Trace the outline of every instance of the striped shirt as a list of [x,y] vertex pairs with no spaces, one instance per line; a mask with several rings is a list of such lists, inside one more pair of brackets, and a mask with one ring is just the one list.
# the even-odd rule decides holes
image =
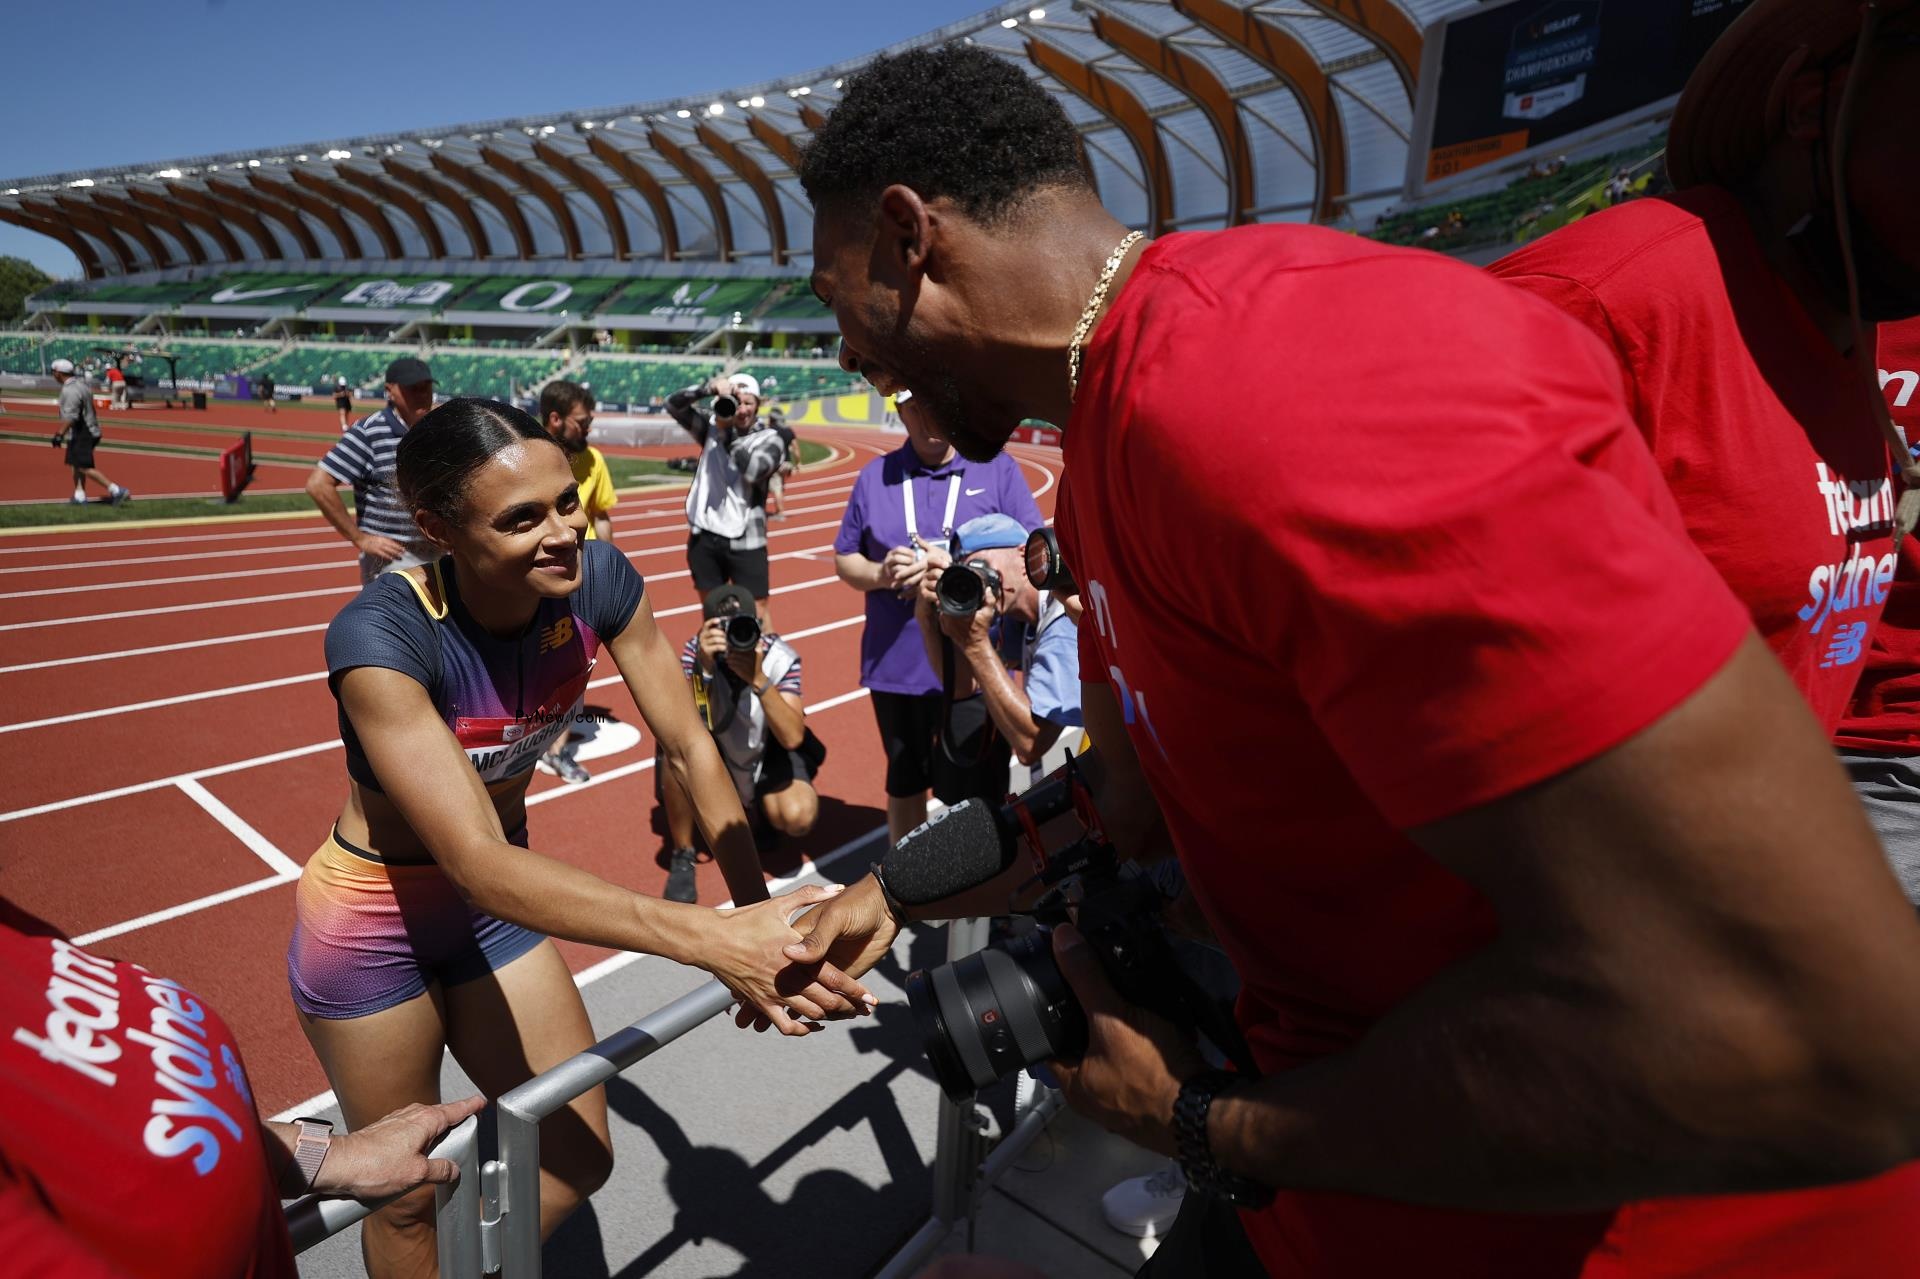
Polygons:
[[358,527],[364,532],[380,535],[405,543],[421,542],[423,538],[412,516],[400,500],[395,477],[395,461],[398,443],[406,429],[390,406],[352,425],[321,460],[320,467],[339,483],[353,486]]
[[767,543],[765,500],[767,492],[766,482],[752,483],[745,478],[731,456],[730,447],[742,433],[732,428],[716,428],[711,414],[694,406],[695,401],[710,393],[704,384],[674,392],[665,403],[669,413],[701,446],[701,454],[688,492],[686,511],[691,529],[729,538],[730,550],[762,549]]
[[[698,634],[682,647],[682,669],[686,679],[700,681],[710,729],[715,723],[722,725],[714,740],[739,785],[743,777],[749,782],[758,776],[759,762],[770,740],[766,714],[759,698],[732,680],[707,676],[698,666]],[[800,653],[774,632],[767,631],[762,634],[761,667],[773,686],[768,695],[776,692],[802,696]],[[743,804],[751,798],[750,787],[741,786]]]

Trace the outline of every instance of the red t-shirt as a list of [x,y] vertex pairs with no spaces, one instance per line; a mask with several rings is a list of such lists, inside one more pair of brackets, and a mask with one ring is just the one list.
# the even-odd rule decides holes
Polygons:
[[1689,535],[1733,589],[1830,734],[1847,706],[1895,571],[1891,537],[1893,497],[1887,450],[1863,372],[1814,325],[1795,295],[1769,265],[1739,204],[1720,188],[1702,187],[1671,197],[1638,200],[1588,217],[1515,252],[1490,268],[1493,273],[1544,298],[1586,325],[1612,350],[1625,377],[1629,407],[1677,501]]
[[99,958],[54,937],[23,935],[0,906],[0,1010],[6,1034],[0,1057],[0,1271],[61,1279],[132,1274],[155,1279],[225,1279],[296,1275],[290,1241],[270,1177],[254,1106],[233,1037],[218,1016],[193,994],[135,964]]
[[[1899,563],[1881,622],[1876,629],[1855,694],[1834,738],[1844,748],[1909,755],[1920,743],[1920,537],[1910,537],[1902,543]],[[1920,318],[1880,325],[1878,362],[1883,391],[1893,418],[1920,455]]]
[[[1620,398],[1618,367],[1598,341],[1548,305],[1463,264],[1315,228],[1264,226],[1168,236],[1149,248],[1089,347],[1065,449],[1058,523],[1085,602],[1082,678],[1111,684],[1198,899],[1245,983],[1239,1016],[1264,1070],[1285,1070],[1351,1046],[1384,1011],[1489,940],[1497,924],[1486,901],[1400,833],[1523,788],[1607,751],[1684,700],[1721,667],[1751,627],[1746,612],[1687,540],[1680,514]],[[1852,1213],[1844,1237],[1795,1219],[1775,1233],[1784,1195],[1735,1202],[1760,1224],[1675,1216],[1671,1204],[1634,1205],[1613,1214],[1517,1216],[1446,1211],[1351,1195],[1282,1192],[1270,1210],[1244,1218],[1256,1247],[1275,1276],[1636,1276],[1719,1273],[1776,1275],[1838,1272],[1806,1259],[1867,1255],[1870,1274],[1920,1273],[1920,1251],[1889,1264],[1875,1229],[1909,1228],[1912,1201]]]

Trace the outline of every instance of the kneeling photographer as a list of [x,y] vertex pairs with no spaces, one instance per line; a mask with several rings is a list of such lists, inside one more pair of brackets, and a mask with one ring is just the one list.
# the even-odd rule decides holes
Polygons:
[[[826,748],[806,725],[802,689],[802,663],[798,652],[774,632],[761,628],[751,592],[740,585],[725,585],[712,590],[704,600],[704,625],[682,650],[682,668],[749,817],[782,835],[803,836],[810,832],[818,814],[818,796],[811,783],[825,759]],[[675,901],[696,901],[693,808],[684,793],[669,781],[662,785],[671,848],[665,898]]]
[[[936,549],[929,551],[930,570],[922,576],[916,612],[931,665],[939,672],[952,709],[942,726],[942,747],[956,763],[977,764],[983,775],[997,761],[999,786],[990,786],[981,797],[997,799],[1004,791],[1006,754],[1029,766],[1038,762],[1066,730],[1082,726],[1077,623],[1081,609],[1078,594],[1039,589],[1026,572],[1027,530],[1010,516],[996,513],[976,517],[957,529],[958,560],[950,561]],[[1023,672],[1019,683],[1011,677],[1010,666]]]

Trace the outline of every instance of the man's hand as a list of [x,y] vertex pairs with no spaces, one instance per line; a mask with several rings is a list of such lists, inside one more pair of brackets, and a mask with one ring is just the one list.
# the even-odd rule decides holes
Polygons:
[[723,660],[727,650],[726,637],[726,621],[720,617],[706,620],[702,626],[698,636],[697,654],[702,668],[709,674],[714,673],[719,661]]
[[697,961],[738,997],[748,1020],[758,1018],[795,1037],[807,1034],[813,1028],[789,1015],[788,1009],[810,1022],[866,1015],[877,1001],[866,989],[832,964],[796,964],[783,950],[800,939],[790,922],[796,912],[840,893],[840,886],[808,885],[784,896],[715,913],[721,925],[713,930]]
[[476,1095],[455,1102],[431,1105],[412,1104],[393,1112],[363,1128],[339,1135],[333,1140],[314,1179],[313,1190],[319,1194],[351,1197],[366,1203],[382,1201],[423,1184],[452,1184],[458,1180],[458,1166],[447,1158],[429,1158],[426,1152],[455,1126],[484,1108],[486,1098]]
[[1069,1104],[1105,1127],[1143,1147],[1168,1155],[1179,1153],[1171,1119],[1181,1083],[1205,1067],[1192,1040],[1156,1014],[1123,1003],[1076,927],[1066,923],[1055,928],[1052,938],[1055,960],[1086,1013],[1090,1033],[1086,1055],[1077,1063],[1048,1062]]
[[756,645],[753,650],[743,651],[729,649],[726,659],[729,667],[738,677],[751,687],[757,688],[765,678],[760,647]]
[[[900,928],[890,916],[874,875],[870,874],[799,919],[793,927],[804,936],[784,948],[784,956],[801,972],[826,964],[854,979],[864,974],[888,951]],[[736,1024],[743,1028],[750,1025],[763,1032],[770,1023],[754,1009],[743,1005],[736,1013]]]
[[374,558],[389,562],[396,560],[405,554],[405,548],[398,542],[390,538],[376,534],[362,532],[353,539],[353,543],[360,552]]
[[[912,547],[898,547],[891,549],[882,564],[883,580],[900,599],[911,601],[922,588],[923,582],[937,576],[940,567],[944,567],[946,556],[935,548],[920,546],[917,551]],[[936,554],[939,558],[936,567]]]
[[990,626],[997,614],[990,599],[971,615],[956,617],[944,612],[938,614],[940,629],[961,651],[969,653],[991,652]]

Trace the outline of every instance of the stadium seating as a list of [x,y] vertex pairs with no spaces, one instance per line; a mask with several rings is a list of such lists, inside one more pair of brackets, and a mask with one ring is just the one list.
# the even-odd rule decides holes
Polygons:
[[599,359],[589,358],[584,372],[576,376],[591,388],[597,400],[606,403],[623,403],[631,405],[646,405],[656,397],[662,400],[672,392],[712,376],[719,370],[718,360],[695,363],[675,361]]
[[[210,382],[215,378],[229,373],[250,371],[251,367],[272,353],[274,348],[269,345],[202,343],[173,340],[157,346],[176,355],[178,377],[183,382]],[[139,371],[149,382],[166,376],[166,365],[163,360],[147,359]]]
[[330,393],[337,377],[345,376],[350,387],[358,389],[381,385],[386,366],[402,351],[371,349],[349,343],[297,347],[274,356],[253,372],[271,374],[279,386],[288,390],[310,390],[316,393]]
[[558,372],[565,353],[511,354],[504,351],[482,354],[470,354],[436,350],[427,357],[441,394],[507,399],[517,390],[523,395]]

